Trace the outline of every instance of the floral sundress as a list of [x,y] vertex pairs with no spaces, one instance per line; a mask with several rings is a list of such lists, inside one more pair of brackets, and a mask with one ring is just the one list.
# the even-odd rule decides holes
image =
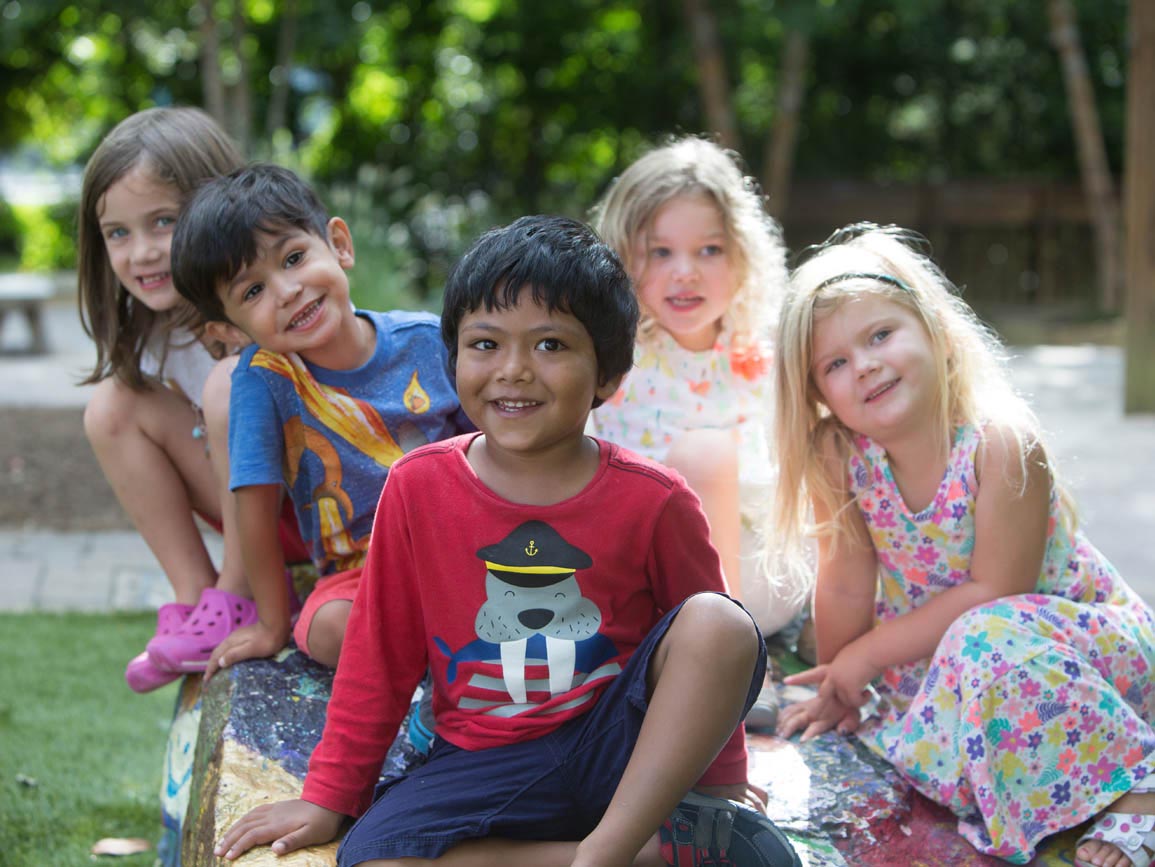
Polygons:
[[[1155,616],[1100,552],[1058,520],[1058,499],[1053,495],[1043,567],[1034,593],[1002,598],[967,611],[946,631],[932,659],[888,669],[876,685],[881,697],[879,715],[864,723],[857,736],[896,767],[927,797],[950,808],[959,818],[959,831],[980,851],[1018,864],[1030,861],[1040,840],[1097,814],[1155,769]],[[860,436],[847,474],[879,559],[879,582],[875,614],[879,622],[899,617],[947,589],[968,580],[975,538],[976,454],[982,437],[974,426],[958,428],[945,475],[931,504],[916,514],[907,509],[882,447]]]
[[702,430],[734,431],[737,438],[741,527],[739,582],[742,601],[767,636],[787,625],[805,604],[805,590],[783,579],[770,576],[761,556],[760,532],[778,472],[770,450],[772,371],[772,351],[768,341],[751,340],[724,330],[710,349],[695,352],[682,348],[669,333],[659,329],[646,343],[635,348],[634,365],[619,391],[591,414],[588,432],[663,463],[675,439],[686,432]]

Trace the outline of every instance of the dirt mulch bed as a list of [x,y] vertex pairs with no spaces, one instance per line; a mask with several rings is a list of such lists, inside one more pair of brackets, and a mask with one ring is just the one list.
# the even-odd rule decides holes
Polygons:
[[15,408],[0,409],[0,525],[75,531],[123,530],[133,529],[104,477],[83,432],[81,408]]

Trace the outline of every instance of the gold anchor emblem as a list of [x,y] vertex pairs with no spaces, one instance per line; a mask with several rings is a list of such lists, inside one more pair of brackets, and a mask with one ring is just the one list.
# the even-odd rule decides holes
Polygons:
[[535,540],[530,539],[529,544],[523,549],[528,556],[532,557],[536,556],[540,549],[535,546]]

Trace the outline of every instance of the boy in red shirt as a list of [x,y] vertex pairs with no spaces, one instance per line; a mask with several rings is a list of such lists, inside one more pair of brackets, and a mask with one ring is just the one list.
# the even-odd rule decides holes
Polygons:
[[[418,448],[393,464],[378,508],[362,583],[350,617],[322,740],[313,754],[301,799],[256,808],[225,833],[215,853],[231,859],[264,842],[280,854],[336,837],[346,816],[360,816],[338,850],[341,866],[419,858],[452,865],[800,864],[787,841],[760,811],[763,795],[748,783],[741,721],[764,681],[765,652],[759,631],[743,608],[729,598],[699,503],[682,479],[664,467],[583,434],[590,410],[615,393],[631,362],[638,311],[627,277],[614,253],[581,223],[558,217],[528,217],[482,236],[456,266],[447,285],[441,324],[462,407],[481,432]],[[437,738],[426,765],[373,791],[387,747],[427,666],[432,674]]]

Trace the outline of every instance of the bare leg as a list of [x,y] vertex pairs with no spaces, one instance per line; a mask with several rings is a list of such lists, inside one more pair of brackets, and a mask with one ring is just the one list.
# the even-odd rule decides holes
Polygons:
[[[434,861],[417,859],[365,862],[376,867],[436,864],[440,867],[533,867],[539,865],[594,865],[613,867],[663,865],[656,831],[704,772],[736,729],[758,658],[757,634],[749,616],[723,596],[702,593],[687,600],[652,655],[648,674],[649,706],[630,760],[604,816],[589,836],[579,843],[516,841],[492,839],[465,841]],[[686,714],[688,695],[696,705],[713,709],[710,713]]]
[[[581,842],[574,865],[628,865],[714,760],[737,726],[755,669],[759,651],[757,633],[749,616],[725,597],[703,593],[687,600],[652,655],[648,677],[650,701],[634,750],[608,808],[594,831]],[[687,713],[688,703],[711,710],[707,713]]]
[[111,377],[97,386],[84,414],[85,431],[103,471],[119,501],[161,565],[173,588],[177,602],[195,605],[203,589],[214,585],[217,574],[193,516],[193,508],[214,519],[221,517],[216,478],[202,441],[191,435],[198,420],[190,404],[181,396],[159,385],[137,393]]
[[680,473],[700,499],[710,527],[711,540],[718,552],[731,596],[740,600],[744,598],[740,566],[741,520],[740,514],[738,445],[735,432],[726,430],[697,430],[680,434],[671,445],[665,463]]
[[203,394],[204,413],[210,460],[218,483],[224,551],[216,586],[221,590],[248,598],[253,597],[244,573],[239,530],[237,523],[235,498],[229,486],[228,433],[228,414],[231,389],[231,375],[238,361],[237,356],[229,356],[217,364],[207,380]]
[[309,627],[307,641],[310,656],[325,665],[336,668],[352,603],[346,600],[335,599],[322,605],[317,610]]

